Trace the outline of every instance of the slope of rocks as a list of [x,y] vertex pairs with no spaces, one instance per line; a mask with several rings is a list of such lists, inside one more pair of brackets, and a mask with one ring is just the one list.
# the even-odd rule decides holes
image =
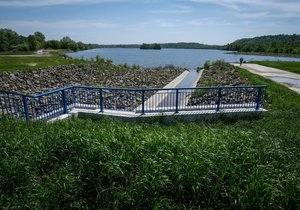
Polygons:
[[217,61],[210,65],[208,69],[205,69],[199,81],[198,82],[197,86],[238,86],[245,85],[247,81],[243,78],[241,78],[236,67],[227,63],[223,61]]
[[[216,61],[206,69],[203,72],[201,78],[198,82],[197,86],[201,87],[212,86],[244,86],[247,84],[246,79],[240,77],[238,72],[238,68],[223,61]],[[251,103],[255,102],[257,96],[257,92],[252,88],[248,88],[240,89],[236,88],[224,89],[223,87],[221,94],[221,104],[234,104]],[[218,89],[206,89],[204,90],[199,90],[194,92],[191,97],[188,104],[189,106],[196,105],[216,105],[218,98]]]
[[121,68],[120,66],[111,66],[108,68],[102,65],[98,65],[97,63],[90,63],[92,64],[78,65],[73,64],[67,65],[63,65],[39,69],[27,72],[18,71],[1,73],[0,76],[0,89],[14,91],[22,93],[33,94],[45,92],[63,87],[75,85],[86,86],[120,87],[134,88],[159,87],[163,87],[182,73],[185,69],[176,68],[172,67],[164,68],[138,69],[134,69],[126,67]]

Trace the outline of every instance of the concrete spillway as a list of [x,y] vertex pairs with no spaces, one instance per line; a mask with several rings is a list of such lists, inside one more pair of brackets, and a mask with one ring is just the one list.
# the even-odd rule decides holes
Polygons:
[[[188,74],[182,79],[180,83],[179,83],[173,88],[192,88],[196,87],[197,83],[201,76],[202,71],[200,72],[195,71],[197,70],[190,70]],[[165,106],[171,107],[176,105],[176,91],[174,90],[170,90],[164,97],[164,98],[159,104],[157,107],[167,107]],[[179,105],[186,105],[191,94],[191,90],[189,90],[185,92],[185,90],[181,90],[178,96]]]

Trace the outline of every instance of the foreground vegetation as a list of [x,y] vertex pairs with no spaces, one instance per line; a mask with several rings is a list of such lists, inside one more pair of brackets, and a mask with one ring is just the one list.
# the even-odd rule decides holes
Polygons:
[[296,62],[282,61],[255,61],[254,63],[266,66],[280,69],[296,73],[300,74],[300,62]]
[[240,75],[248,78],[248,84],[268,84],[266,108],[270,110],[260,118],[237,120],[222,120],[215,122],[207,122],[187,123],[175,122],[168,124],[158,122],[150,124],[131,124],[105,118],[97,121],[77,119],[72,119],[53,123],[16,121],[4,118],[0,118],[0,207],[10,209],[76,209],[245,209],[300,209],[300,146],[299,142],[300,136],[299,128],[300,120],[300,95],[280,85],[240,69]]

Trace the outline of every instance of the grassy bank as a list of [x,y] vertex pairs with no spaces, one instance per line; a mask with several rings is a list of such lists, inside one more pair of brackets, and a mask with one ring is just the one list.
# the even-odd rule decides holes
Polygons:
[[9,71],[23,70],[24,71],[32,70],[45,67],[54,66],[65,64],[79,64],[86,63],[86,61],[69,59],[65,59],[63,55],[63,52],[57,51],[59,52],[51,52],[49,56],[26,55],[22,56],[23,55],[2,56],[0,56],[0,72]]
[[159,123],[147,124],[133,124],[104,119],[98,121],[75,119],[48,124],[43,122],[24,122],[0,118],[0,204],[3,208],[56,209],[174,209],[296,209],[300,209],[300,146],[299,142],[300,136],[299,128],[300,120],[300,96],[286,88],[263,78],[240,69],[239,74],[248,78],[248,84],[268,84],[267,98],[269,111],[263,118],[227,121],[187,123],[175,122],[168,125]]
[[250,63],[254,63],[266,66],[280,69],[296,73],[300,74],[300,62],[281,61],[255,61]]
[[284,57],[294,57],[299,58],[300,56],[300,54],[296,54],[282,53],[272,53],[256,52],[229,52],[228,54],[242,55],[252,55],[265,56],[269,56]]

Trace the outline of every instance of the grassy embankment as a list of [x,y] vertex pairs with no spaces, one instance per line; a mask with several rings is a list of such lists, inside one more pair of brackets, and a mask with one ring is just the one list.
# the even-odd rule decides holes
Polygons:
[[4,72],[10,71],[21,70],[25,71],[32,70],[39,68],[58,65],[67,64],[79,64],[86,63],[86,61],[74,59],[65,59],[63,55],[64,51],[53,51],[55,52],[50,52],[50,54],[45,56],[29,55],[18,55],[0,56],[0,72]]
[[240,56],[245,55],[252,55],[265,56],[269,56],[284,57],[293,57],[300,58],[300,54],[296,54],[282,53],[272,53],[256,52],[246,52],[240,51],[242,52],[229,52],[229,54],[242,55]]
[[299,130],[300,120],[300,95],[282,86],[241,69],[240,73],[243,77],[247,77],[250,84],[268,84],[269,112],[259,119],[228,121],[185,123],[176,122],[166,125],[158,122],[151,124],[132,124],[106,119],[96,121],[77,119],[72,119],[49,124],[44,122],[28,122],[0,119],[0,206],[4,208],[53,209],[172,209],[208,208],[213,209],[300,209],[300,203],[300,134]]
[[255,61],[250,63],[254,63],[270,67],[277,68],[279,69],[288,71],[300,74],[300,62],[281,61],[280,61]]

